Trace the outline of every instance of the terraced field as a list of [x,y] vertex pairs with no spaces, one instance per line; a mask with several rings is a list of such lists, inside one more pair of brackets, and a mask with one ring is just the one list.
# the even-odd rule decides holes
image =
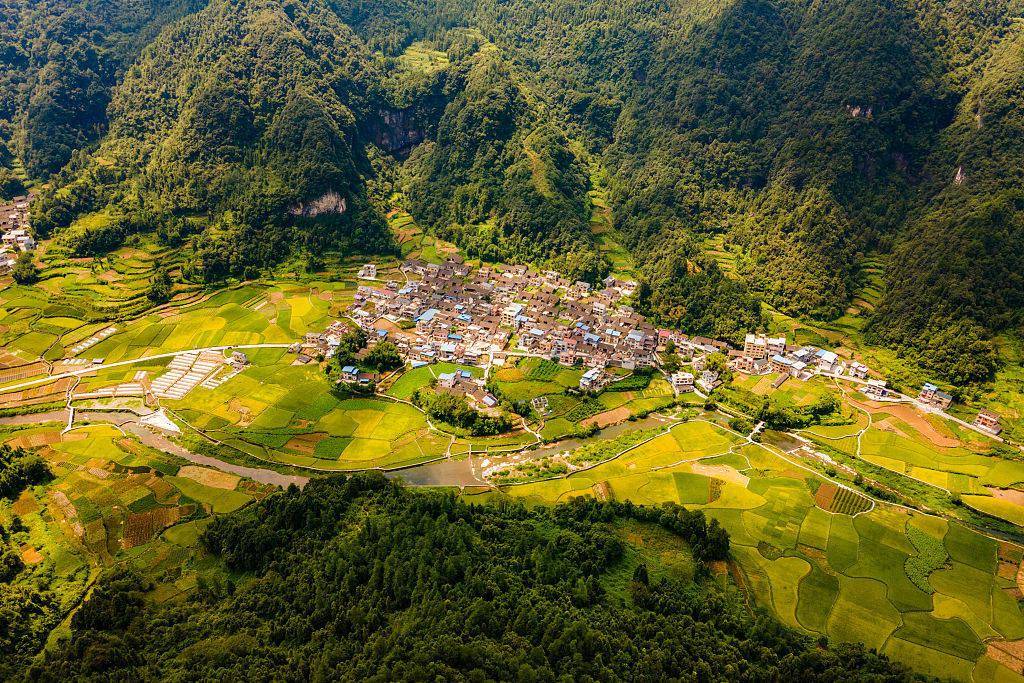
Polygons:
[[14,541],[20,546],[29,575],[56,587],[60,612],[76,604],[98,571],[117,562],[128,562],[154,578],[165,573],[172,578],[162,585],[156,599],[167,600],[195,587],[197,573],[210,571],[196,542],[199,532],[217,514],[231,511],[270,493],[268,488],[218,471],[192,465],[147,447],[110,426],[85,426],[61,435],[61,425],[43,425],[26,428],[2,428],[0,442],[34,449],[47,461],[56,478],[47,486],[28,489],[15,501],[0,500],[0,523],[9,530],[16,515],[27,530],[14,533]]
[[592,209],[590,224],[591,231],[601,253],[612,269],[613,276],[622,279],[635,279],[635,263],[633,257],[623,245],[621,236],[615,228],[608,200],[607,188],[600,184],[595,184],[595,188],[588,192],[590,198]]
[[847,407],[856,410],[857,420],[853,425],[834,427],[817,426],[805,431],[804,435],[824,449],[860,460],[959,496],[970,507],[1018,525],[1024,524],[1024,462],[994,451],[997,442],[933,415],[925,415],[908,406],[878,403],[851,397],[844,398]]
[[254,357],[254,366],[215,389],[198,388],[182,400],[164,402],[186,424],[231,448],[267,462],[328,471],[400,467],[444,456],[452,438],[430,431],[424,414],[410,405],[378,397],[348,398],[333,393],[319,366],[292,365],[290,355]]
[[[864,642],[925,673],[974,681],[1019,680],[1024,661],[1014,658],[1024,637],[1024,619],[1017,601],[1020,591],[1016,578],[1024,550],[1012,544],[997,542],[955,523],[886,505],[867,506],[863,497],[836,486],[826,506],[838,511],[823,510],[816,495],[826,482],[812,471],[804,470],[761,445],[743,442],[738,435],[706,422],[689,422],[613,461],[561,479],[506,488],[481,497],[507,496],[524,499],[530,504],[547,504],[601,491],[617,499],[652,505],[670,501],[700,508],[723,524],[731,535],[736,566],[744,584],[786,624],[834,639]],[[935,561],[934,547],[941,547],[945,554]],[[932,545],[920,543],[922,534]]]

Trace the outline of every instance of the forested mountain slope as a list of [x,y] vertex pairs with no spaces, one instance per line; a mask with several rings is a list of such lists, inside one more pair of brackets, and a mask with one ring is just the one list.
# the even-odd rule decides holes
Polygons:
[[59,170],[70,158],[72,152],[95,139],[103,131],[111,88],[118,82],[125,68],[162,27],[198,7],[201,0],[8,0],[0,5],[0,138],[19,151],[30,176],[40,177]]
[[[97,153],[58,176],[54,190],[43,196],[36,210],[38,231],[66,231],[62,238],[80,253],[96,252],[117,243],[126,233],[156,229],[173,242],[193,232],[199,233],[192,268],[206,279],[243,274],[255,266],[265,266],[287,253],[294,237],[314,249],[327,242],[356,242],[368,249],[387,247],[383,220],[367,203],[359,169],[367,166],[355,123],[373,108],[371,90],[379,80],[374,60],[347,27],[321,3],[277,3],[216,1],[165,31],[134,64],[116,90],[109,109],[110,130]],[[77,216],[113,205],[118,219],[82,230],[67,229]],[[297,223],[306,228],[297,232],[286,229]]]
[[[1012,274],[1019,232],[999,214],[978,215],[973,199],[951,206],[947,196],[967,149],[1015,137],[1014,111],[994,106],[980,128],[964,129],[964,109],[1001,74],[1014,74],[1008,55],[1016,51],[1015,5],[1004,0],[937,2],[930,0],[847,0],[831,3],[746,0],[706,3],[533,2],[483,3],[437,0],[434,19],[402,20],[396,5],[375,9],[349,8],[349,21],[368,36],[428,34],[453,16],[465,16],[528,72],[610,168],[617,222],[657,292],[670,285],[645,261],[667,244],[684,253],[700,237],[724,232],[726,242],[743,247],[736,269],[750,288],[782,312],[827,319],[840,315],[849,303],[860,262],[866,251],[932,254],[935,242],[948,242],[944,230],[933,225],[936,211],[946,213],[950,225],[985,224],[994,237],[985,245],[960,243],[974,273],[958,279],[953,265],[935,266],[929,279],[899,256],[873,327],[876,338],[900,346],[937,373],[959,383],[984,378],[991,370],[991,351],[979,340],[995,330],[1019,325],[1021,285]],[[990,171],[1011,185],[1023,165],[1013,145],[1003,145],[975,175],[975,188]],[[921,282],[978,292],[967,302],[921,307]],[[1003,85],[1002,101],[1020,103]],[[936,333],[953,325],[956,330],[943,341]],[[700,271],[703,264],[690,263],[685,270]],[[996,297],[983,282],[1002,289]],[[971,193],[969,182],[956,190]]]
[[[529,511],[520,505],[473,506],[444,493],[410,493],[376,473],[311,482],[302,493],[294,489],[212,524],[202,542],[227,565],[231,579],[204,582],[193,600],[144,603],[144,583],[130,573],[106,578],[71,620],[71,639],[29,670],[32,680],[266,679],[281,680],[664,680],[682,676],[699,680],[912,681],[908,671],[857,644],[824,648],[762,615],[752,616],[738,595],[727,595],[712,582],[692,583],[658,559],[686,557],[685,537],[693,538],[694,555],[712,555],[722,534],[715,521],[706,525],[703,514],[672,506],[659,510],[582,499],[556,508]],[[663,539],[658,551],[627,551],[623,522]]]
[[[658,321],[728,338],[762,324],[759,299],[788,314],[827,320],[844,314],[866,253],[894,253],[887,287],[869,328],[872,338],[918,357],[926,368],[958,384],[984,379],[994,364],[987,336],[1020,326],[1019,202],[1012,196],[1023,164],[1019,147],[1019,7],[1007,0],[846,0],[824,3],[808,0],[620,1],[443,0],[366,3],[349,0],[211,0],[205,9],[166,28],[128,71],[105,113],[111,128],[97,152],[68,166],[38,204],[37,228],[62,232],[78,253],[99,253],[135,230],[157,230],[174,244],[194,237],[193,275],[208,279],[254,272],[296,249],[390,249],[380,215],[395,189],[420,222],[479,257],[544,263],[593,280],[606,272],[587,228],[591,210],[586,195],[594,166],[607,171],[616,227],[636,260],[644,284],[637,304]],[[442,65],[419,74],[402,67],[403,52],[424,39],[443,56]],[[731,279],[701,247],[712,236],[740,250]],[[69,229],[78,217],[114,206],[111,219]]]
[[1019,328],[1024,318],[1024,99],[1024,31],[1019,28],[996,48],[995,53],[958,107],[956,118],[941,134],[939,145],[927,165],[930,200],[915,209],[895,249],[888,294],[875,319],[875,334],[886,343],[905,348],[920,348],[923,335],[925,354],[946,376],[961,383],[986,372],[971,361],[978,358],[979,341],[987,329]]
[[588,223],[588,181],[584,168],[568,147],[567,139],[552,121],[547,121],[522,90],[504,62],[493,49],[484,49],[449,72],[445,88],[452,98],[439,119],[433,139],[420,147],[409,161],[409,196],[411,211],[440,234],[466,247],[469,254],[492,260],[539,262],[557,259],[562,270],[575,277],[591,280],[603,275],[600,259],[593,246]]

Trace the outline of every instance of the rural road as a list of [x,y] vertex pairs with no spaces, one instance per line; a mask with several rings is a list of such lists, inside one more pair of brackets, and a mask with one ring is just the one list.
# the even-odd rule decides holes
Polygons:
[[243,345],[226,345],[183,350],[141,357],[140,358],[109,363],[87,365],[79,369],[49,376],[0,388],[0,393],[6,393],[44,384],[65,378],[82,376],[95,371],[137,364],[166,358],[170,358],[189,353],[201,353],[209,351],[224,351],[230,349],[239,349],[237,350],[268,348],[288,348],[292,346],[294,343],[270,343]]

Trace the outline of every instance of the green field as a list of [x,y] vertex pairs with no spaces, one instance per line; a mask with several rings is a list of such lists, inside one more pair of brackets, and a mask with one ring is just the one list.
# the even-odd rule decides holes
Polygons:
[[[1024,618],[1013,594],[1016,584],[1000,567],[1017,567],[1024,553],[1019,546],[998,543],[957,524],[884,505],[853,515],[826,512],[815,504],[814,492],[821,484],[817,474],[797,467],[762,445],[741,443],[739,437],[708,422],[686,423],[611,462],[559,479],[505,488],[504,495],[525,499],[530,504],[552,503],[581,495],[593,495],[598,483],[616,499],[654,505],[668,501],[699,507],[720,521],[731,534],[736,567],[759,604],[769,607],[786,624],[837,640],[862,641],[928,674],[978,680],[1013,680],[1013,673],[985,655],[986,641],[1024,638]],[[924,551],[907,535],[909,526],[946,549],[949,561],[911,560]],[[931,589],[923,590],[907,575],[910,570]]]
[[[25,490],[17,500],[0,499],[0,523],[9,533],[3,539],[21,552],[25,566],[13,586],[38,587],[49,597],[37,605],[39,619],[53,611],[55,634],[66,634],[66,624],[60,625],[61,617],[76,606],[100,572],[117,564],[133,566],[149,578],[162,581],[152,598],[161,601],[185,594],[195,587],[198,575],[208,577],[221,571],[210,563],[196,540],[215,515],[236,509],[268,494],[269,489],[233,476],[193,466],[174,457],[153,450],[108,425],[81,427],[61,435],[62,425],[42,425],[23,428],[0,428],[0,441],[16,447],[32,448],[47,462],[55,478],[49,484]],[[14,530],[13,518],[18,517],[25,530]]]
[[319,366],[289,365],[286,357],[282,363],[255,364],[240,375],[212,390],[197,388],[181,401],[165,401],[187,425],[239,452],[268,463],[330,471],[400,467],[444,456],[452,437],[431,431],[423,414],[413,406],[379,397],[349,398],[334,392]]
[[962,496],[967,506],[1020,526],[1024,521],[1024,506],[1005,500],[998,500],[992,497],[1009,488],[1008,498],[1015,498],[1015,489],[1024,488],[1024,462],[1009,458],[994,450],[998,444],[987,437],[971,432],[937,416],[923,414],[906,406],[873,405],[851,395],[843,397],[844,410],[855,418],[854,424],[837,427],[816,426],[804,431],[804,435],[823,448],[846,457],[854,464],[859,460],[950,494]]

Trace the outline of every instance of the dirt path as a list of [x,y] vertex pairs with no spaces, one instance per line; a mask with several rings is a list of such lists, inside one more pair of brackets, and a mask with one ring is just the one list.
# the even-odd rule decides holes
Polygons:
[[110,363],[86,365],[79,369],[0,388],[0,394],[16,391],[22,389],[46,384],[66,378],[76,378],[96,371],[120,367],[173,357],[190,353],[201,353],[209,351],[223,351],[231,349],[288,348],[293,344],[277,343],[261,343],[263,344],[240,345],[227,345],[194,349],[187,349]]

